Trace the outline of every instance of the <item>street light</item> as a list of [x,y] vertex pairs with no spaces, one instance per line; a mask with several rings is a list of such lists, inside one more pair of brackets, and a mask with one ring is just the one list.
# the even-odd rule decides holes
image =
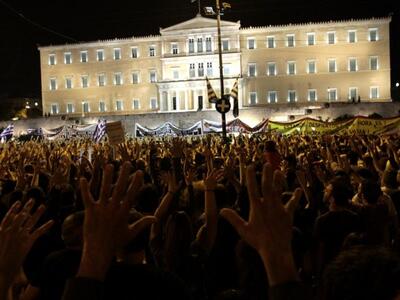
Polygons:
[[226,140],[226,112],[228,112],[230,108],[229,98],[224,97],[224,87],[223,68],[222,51],[221,28],[221,12],[225,11],[225,9],[231,8],[230,4],[225,2],[222,3],[222,9],[219,0],[216,0],[216,12],[213,11],[212,7],[205,7],[204,10],[207,15],[217,15],[217,26],[218,48],[219,61],[220,77],[220,98],[216,105],[217,110],[221,113],[222,123],[222,132],[224,140]]

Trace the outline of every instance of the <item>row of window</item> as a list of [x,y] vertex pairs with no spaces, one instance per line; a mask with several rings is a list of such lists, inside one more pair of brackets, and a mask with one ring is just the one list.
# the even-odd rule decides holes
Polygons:
[[[338,92],[337,88],[328,88],[325,100],[326,99],[330,101],[334,101],[338,100]],[[267,91],[267,103],[278,103],[278,91]],[[359,97],[358,88],[356,87],[350,87],[348,91],[348,100],[352,100],[356,101]],[[297,102],[298,98],[297,90],[288,90],[286,100],[289,102]],[[308,89],[307,94],[307,101],[318,101],[318,94],[316,89]],[[258,104],[258,99],[257,92],[249,92],[248,104],[253,105]],[[370,92],[369,99],[379,99],[379,87],[370,87]]]
[[[124,100],[115,100],[114,107],[114,111],[124,111]],[[108,108],[105,102],[102,100],[98,102],[97,112],[107,112]],[[86,113],[91,113],[91,108],[90,103],[86,101],[82,101],[82,108],[81,112]],[[139,110],[141,107],[140,99],[133,99],[131,103],[131,110]],[[59,104],[53,103],[51,106],[51,114],[57,114],[61,113]],[[70,114],[75,112],[75,104],[71,103],[67,103],[65,113]],[[154,110],[158,108],[158,103],[156,98],[150,98],[150,109]]]
[[[213,52],[213,43],[211,37],[198,37],[197,39],[193,38],[188,38],[187,50],[189,54],[196,53],[209,52]],[[368,41],[374,42],[379,40],[378,29],[376,28],[370,28],[368,31]],[[287,34],[286,36],[285,43],[286,47],[296,47],[296,38],[295,34]],[[336,32],[332,31],[333,32],[327,32],[326,37],[326,44],[337,44],[337,39]],[[347,41],[349,43],[355,43],[358,41],[357,30],[348,30]],[[277,44],[275,35],[271,35],[266,37],[266,48],[276,48]],[[316,45],[316,35],[313,31],[307,34],[306,43],[309,46]],[[257,42],[255,38],[249,37],[247,40],[247,49],[257,49]],[[96,61],[105,61],[105,49],[96,49]],[[88,50],[84,50],[80,52],[80,62],[86,64],[89,60]],[[113,48],[113,60],[119,60],[122,58],[122,52],[121,48]],[[73,60],[72,52],[64,52],[64,64],[72,64]],[[130,58],[138,58],[140,54],[138,47],[130,47]],[[171,54],[175,55],[179,54],[180,51],[178,43],[171,43]],[[57,59],[55,53],[49,54],[48,65],[57,65]],[[152,57],[156,56],[156,46],[151,44],[148,48],[148,56]],[[222,42],[222,51],[229,51],[230,47],[229,43],[229,39],[224,39]]]
[[[113,85],[118,86],[123,84],[123,76],[121,72],[113,73]],[[97,86],[101,87],[106,86],[107,82],[106,78],[106,74],[102,73],[97,75]],[[80,75],[80,88],[89,88],[89,75]],[[54,78],[50,78],[49,85],[49,90],[53,91],[58,89],[58,83],[57,78],[53,77]],[[132,72],[131,77],[132,84],[138,84],[140,81],[140,71]],[[157,80],[157,75],[155,70],[149,70],[149,82],[154,84]],[[73,77],[65,77],[65,89],[73,89]]]
[[[206,37],[204,42],[203,38],[197,38],[197,41],[193,38],[188,38],[188,52],[193,53],[212,52],[213,50],[211,37]],[[96,61],[102,62],[106,59],[104,49],[96,49]],[[87,49],[80,52],[79,62],[83,63],[87,63],[89,60],[89,55]],[[120,60],[122,57],[122,52],[121,48],[113,48],[113,60]],[[139,47],[130,47],[130,58],[137,58],[140,56]],[[64,64],[72,64],[73,60],[73,56],[71,52],[64,52]],[[171,43],[171,54],[175,55],[179,54],[180,50],[178,44],[179,43]],[[48,65],[56,65],[57,61],[56,54],[52,53],[53,54],[49,54]],[[156,56],[156,45],[150,45],[148,49],[148,56],[152,57]],[[229,51],[229,40],[222,40],[222,51]]]
[[[277,62],[268,62],[266,68],[266,74],[270,76],[274,76],[278,74],[277,66]],[[359,70],[358,63],[358,58],[349,58],[348,63],[347,70],[350,72],[355,72]],[[306,71],[309,74],[313,74],[317,73],[317,65],[316,60],[307,60]],[[287,63],[286,74],[291,75],[295,75],[297,72],[296,61],[288,61]],[[369,59],[369,70],[379,70],[379,61],[377,56],[370,56]],[[327,66],[328,72],[337,72],[338,68],[337,64],[337,60],[333,58],[334,59],[328,59],[328,64]],[[247,74],[252,77],[257,75],[257,63],[248,63],[248,70]]]
[[[100,62],[104,61],[106,58],[104,49],[96,49],[96,61]],[[89,60],[89,55],[87,50],[83,50],[85,51],[80,51],[79,60],[82,63],[87,63]],[[121,48],[113,48],[113,60],[122,60],[122,55]],[[71,52],[64,52],[64,64],[73,64],[73,56]],[[57,59],[56,54],[52,53],[53,54],[49,54],[48,61],[48,65],[57,65]],[[139,51],[138,47],[132,47],[130,55],[131,58],[139,58]],[[148,57],[156,57],[156,46],[152,45],[148,49]]]
[[[316,32],[310,32],[306,34],[305,45],[312,46],[317,44],[316,37]],[[376,28],[368,28],[368,41],[375,42],[379,40],[378,29]],[[285,47],[296,47],[296,34],[287,34],[285,40]],[[331,31],[326,33],[326,44],[335,44],[338,42],[337,35],[335,31]],[[348,30],[347,35],[347,43],[354,43],[358,42],[357,30]],[[266,48],[277,48],[277,40],[274,35],[266,36]],[[253,37],[247,37],[247,49],[257,49],[257,40]]]

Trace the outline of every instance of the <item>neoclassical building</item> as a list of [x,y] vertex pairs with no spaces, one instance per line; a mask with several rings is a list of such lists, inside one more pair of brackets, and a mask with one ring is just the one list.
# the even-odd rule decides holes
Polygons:
[[[213,109],[207,101],[206,75],[210,80],[215,90],[219,95],[219,68],[216,20],[198,15],[192,19],[160,30],[160,35],[40,47],[43,113],[86,116],[92,115],[176,112],[183,111]],[[244,107],[256,107],[295,102],[301,103],[361,100],[366,101],[391,101],[390,88],[390,70],[389,29],[390,17],[369,19],[242,28],[239,22],[222,21],[221,28],[225,93],[229,93],[236,79],[239,78],[239,106]]]

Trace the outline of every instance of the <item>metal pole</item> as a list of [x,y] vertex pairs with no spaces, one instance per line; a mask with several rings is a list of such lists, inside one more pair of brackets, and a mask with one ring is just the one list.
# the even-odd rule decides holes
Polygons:
[[[216,0],[217,19],[217,23],[218,43],[219,65],[220,71],[220,95],[221,99],[223,99],[224,93],[224,84],[223,71],[222,50],[221,32],[220,23],[220,5],[219,0]],[[221,113],[222,121],[222,132],[224,140],[226,140],[226,118],[225,113]]]

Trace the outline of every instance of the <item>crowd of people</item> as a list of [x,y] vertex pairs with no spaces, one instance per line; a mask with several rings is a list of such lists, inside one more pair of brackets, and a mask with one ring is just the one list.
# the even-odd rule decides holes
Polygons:
[[400,237],[398,229],[400,208],[400,141],[397,136],[321,136],[263,134],[231,136],[226,140],[217,135],[174,138],[170,137],[132,139],[113,147],[106,142],[98,143],[88,140],[8,142],[0,145],[0,176],[1,182],[0,215],[0,300],[140,299],[247,300],[319,299],[330,300],[376,299],[389,300],[400,299]]

